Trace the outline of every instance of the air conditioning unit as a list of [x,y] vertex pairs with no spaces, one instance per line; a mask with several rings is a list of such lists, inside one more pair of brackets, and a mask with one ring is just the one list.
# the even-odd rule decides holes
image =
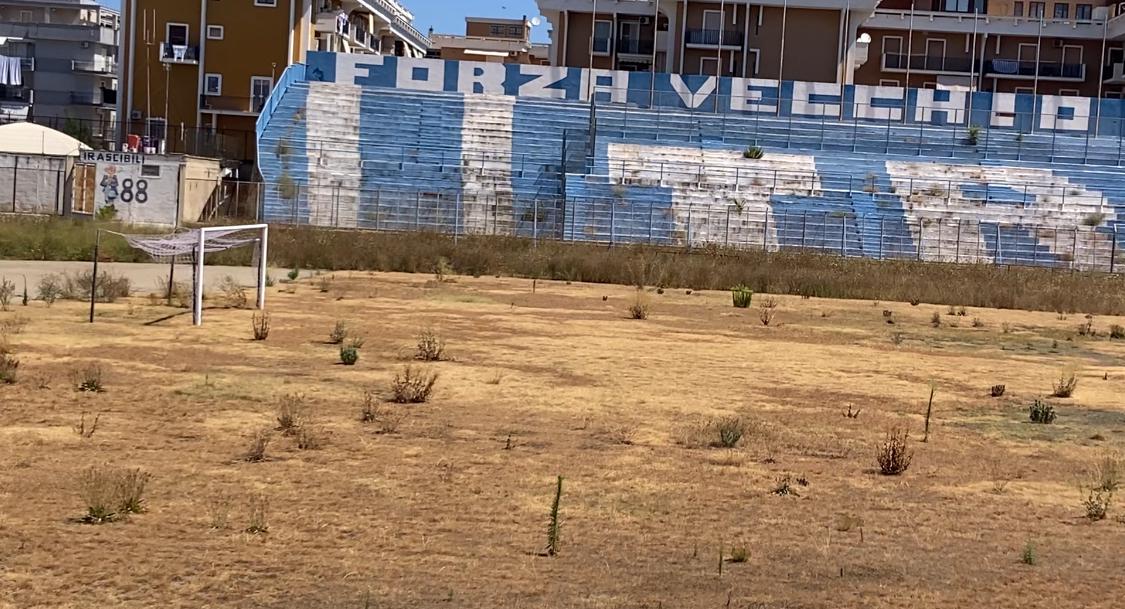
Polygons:
[[647,16],[642,16],[640,19],[640,25],[645,26],[650,25],[651,23],[651,17]]
[[1065,42],[1062,38],[1057,38],[1053,40],[1052,46],[1055,48],[1061,48],[1064,46]]
[[130,114],[130,119],[133,120],[140,120],[142,117],[142,112],[139,110],[132,110]]

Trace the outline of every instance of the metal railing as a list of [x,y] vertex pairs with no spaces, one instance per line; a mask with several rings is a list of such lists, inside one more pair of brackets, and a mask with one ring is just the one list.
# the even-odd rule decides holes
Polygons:
[[1081,80],[1085,80],[1085,65],[1048,61],[1036,61],[996,58],[985,61],[984,73],[1000,76],[1012,76],[1035,77],[1037,70],[1039,78],[1055,78]]
[[247,97],[203,95],[200,98],[200,106],[201,110],[227,111],[237,112],[260,113],[266,103],[267,97]]
[[721,38],[721,46],[731,46],[742,47],[744,39],[744,32],[737,30],[697,29],[686,29],[685,43],[691,45],[719,46]]
[[948,72],[969,74],[974,71],[972,58],[950,57],[922,54],[913,54],[909,56],[902,54],[884,53],[883,58],[883,70],[909,70],[921,72]]
[[655,41],[651,39],[621,38],[617,38],[617,53],[651,55],[654,49]]
[[336,185],[263,184],[257,192],[263,220],[277,224],[404,232],[434,232],[458,236],[484,234],[604,244],[647,244],[691,248],[716,245],[767,250],[804,249],[850,257],[1052,267],[1117,273],[1124,262],[1125,229],[1115,223],[1099,227],[1009,222],[990,219],[950,218],[938,213],[858,213],[845,209],[814,210],[783,204],[748,206],[717,204],[675,206],[650,199],[568,197],[564,198],[468,197],[458,192],[425,192],[391,189],[346,189]]
[[161,61],[172,63],[198,63],[199,55],[199,47],[195,45],[176,45],[169,43],[161,43],[160,48],[161,52],[160,57]]

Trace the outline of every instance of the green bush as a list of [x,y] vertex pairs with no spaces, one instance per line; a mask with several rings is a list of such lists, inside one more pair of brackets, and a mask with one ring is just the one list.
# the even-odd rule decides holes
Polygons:
[[1039,424],[1052,424],[1056,419],[1056,413],[1054,407],[1050,404],[1040,399],[1036,399],[1029,408],[1029,417],[1031,422]]
[[346,366],[351,366],[356,364],[359,358],[359,353],[358,349],[352,346],[343,346],[339,352],[340,362]]
[[743,285],[739,285],[731,289],[732,294],[733,306],[736,308],[749,308],[750,306],[753,294],[753,290]]
[[762,148],[758,146],[749,146],[743,153],[743,157],[747,159],[758,160],[764,158],[764,152]]

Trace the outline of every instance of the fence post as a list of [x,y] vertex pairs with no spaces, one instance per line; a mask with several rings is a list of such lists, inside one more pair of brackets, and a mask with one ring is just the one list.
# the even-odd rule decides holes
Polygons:
[[459,190],[456,194],[454,204],[454,220],[453,235],[455,245],[459,242],[461,211],[460,213],[461,206],[461,200],[462,194]]
[[768,241],[769,219],[769,210],[768,208],[764,211],[763,232],[763,251],[768,251]]
[[420,231],[420,202],[421,192],[416,193],[415,219],[414,228],[415,232]]
[[1047,162],[1053,162],[1056,152],[1057,121],[1057,113],[1056,111],[1053,121],[1052,131],[1051,148],[1051,154]]
[[615,212],[616,204],[612,199],[610,202],[610,215],[609,238],[610,246],[614,245],[615,235]]
[[1035,238],[1032,241],[1032,250],[1033,254],[1032,259],[1033,266],[1037,266],[1038,258],[1038,243],[1039,225],[1033,225],[1033,233]]
[[1075,268],[1077,260],[1077,251],[1078,229],[1077,227],[1073,229],[1073,236],[1071,256],[1071,269]]
[[688,249],[691,249],[692,241],[692,237],[691,233],[692,227],[692,211],[693,205],[689,203],[688,214],[688,218],[686,234],[687,239],[687,243],[686,245]]
[[377,189],[375,193],[375,229],[376,231],[380,230],[380,215],[381,193],[381,189]]
[[918,224],[919,228],[919,235],[918,244],[916,250],[916,260],[922,260],[922,253],[924,238],[924,231],[925,223],[924,219],[920,219]]
[[846,211],[841,217],[841,257],[847,257],[846,248]]
[[858,113],[853,113],[853,134],[852,153],[856,152],[858,135]]
[[653,242],[653,219],[654,203],[650,198],[649,205],[648,235],[648,242],[650,246]]
[[1115,273],[1115,264],[1117,243],[1118,237],[1117,230],[1117,226],[1118,225],[1114,224],[1113,229],[1113,239],[1111,243],[1111,249],[1110,256],[1109,269],[1110,273]]
[[539,199],[537,198],[533,200],[533,243],[536,248],[538,244],[538,221]]
[[960,258],[961,236],[961,232],[962,220],[958,218],[957,225],[956,245],[955,258],[955,262],[960,263]]
[[729,246],[730,228],[730,206],[728,205],[725,210],[725,221],[724,244],[725,246]]
[[802,249],[807,247],[806,239],[807,229],[807,210],[802,212],[802,221],[801,244]]
[[885,226],[886,218],[881,216],[880,221],[879,242],[878,255],[878,259],[883,261],[884,257],[884,242]]
[[996,256],[995,263],[998,265],[1002,264],[1002,255],[1001,230],[1001,226],[999,222],[996,225]]

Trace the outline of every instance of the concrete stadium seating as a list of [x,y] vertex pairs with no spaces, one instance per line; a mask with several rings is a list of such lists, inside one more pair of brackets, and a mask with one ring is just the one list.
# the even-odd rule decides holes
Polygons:
[[[865,257],[1055,265],[1117,271],[1125,221],[1125,180],[1120,178],[1121,140],[1115,137],[989,129],[972,138],[964,127],[866,123],[824,118],[746,116],[495,95],[406,90],[304,79],[303,66],[293,66],[282,79],[259,120],[259,164],[267,186],[264,220],[325,226],[499,234],[605,242],[674,245],[720,244],[771,249],[806,247]],[[742,156],[750,145],[763,148],[760,160]]]

